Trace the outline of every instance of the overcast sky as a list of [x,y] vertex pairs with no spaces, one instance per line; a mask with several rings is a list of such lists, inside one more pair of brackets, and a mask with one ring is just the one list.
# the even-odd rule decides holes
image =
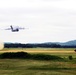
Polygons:
[[29,28],[29,29],[22,30],[19,32],[13,32],[0,29],[0,40],[4,42],[15,42],[28,43],[45,42],[63,42],[71,40],[75,40],[76,38],[76,0],[0,0],[0,28],[7,28],[11,25],[14,25],[22,27]]

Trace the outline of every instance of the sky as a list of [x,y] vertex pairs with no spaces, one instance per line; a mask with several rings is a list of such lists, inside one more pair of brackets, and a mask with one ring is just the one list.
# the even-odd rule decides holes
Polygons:
[[[0,0],[0,41],[7,42],[11,42],[28,43],[33,43],[50,42],[65,42],[71,40],[76,40],[76,32],[75,34],[76,30],[76,0]],[[18,32],[12,32],[9,30],[3,30],[6,28],[10,27],[10,25],[14,26],[13,25],[27,28],[25,30],[21,30]]]

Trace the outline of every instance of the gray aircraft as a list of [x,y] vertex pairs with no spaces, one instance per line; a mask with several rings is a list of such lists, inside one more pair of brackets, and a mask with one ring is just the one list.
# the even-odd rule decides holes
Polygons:
[[10,28],[6,28],[5,30],[11,30],[13,32],[18,32],[20,30],[24,30],[25,28],[20,27],[16,26],[12,26],[11,24]]

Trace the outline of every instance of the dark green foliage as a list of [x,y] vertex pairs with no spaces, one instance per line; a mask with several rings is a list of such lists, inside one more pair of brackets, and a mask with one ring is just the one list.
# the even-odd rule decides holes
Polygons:
[[4,48],[35,48],[39,47],[44,48],[76,48],[76,45],[72,45],[72,43],[70,46],[69,42],[67,46],[67,44],[55,43],[49,42],[47,43],[38,43],[32,44],[34,43],[30,44],[32,43],[27,44],[15,43],[6,43],[4,44]]
[[8,52],[0,54],[0,58],[14,58],[12,59],[16,58],[21,59],[19,58],[23,59],[21,58],[26,59],[41,60],[61,60],[62,58],[58,56],[50,55],[38,54],[30,54],[26,52]]
[[33,59],[40,60],[61,60],[62,58],[57,56],[51,55],[38,54],[33,54],[31,58]]
[[7,52],[2,54],[1,53],[0,58],[28,58],[29,56],[29,54],[25,52],[15,52],[17,53],[13,52]]
[[6,43],[4,45],[5,48],[35,48],[39,47],[44,48],[42,47],[47,48],[60,48],[61,46],[61,45],[53,43],[49,44],[50,43],[46,43],[36,44],[27,44],[15,43],[8,43],[10,44]]
[[69,56],[69,60],[72,60],[74,58],[71,56]]

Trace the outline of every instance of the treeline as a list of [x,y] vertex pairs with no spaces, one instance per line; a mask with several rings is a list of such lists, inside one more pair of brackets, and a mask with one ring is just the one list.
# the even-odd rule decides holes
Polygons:
[[5,43],[4,46],[6,48],[35,48],[39,47],[46,48],[76,48],[76,46],[69,46],[67,45],[63,46],[65,45],[61,46],[63,45],[53,43],[49,44],[45,43],[39,44],[27,44],[15,43]]

